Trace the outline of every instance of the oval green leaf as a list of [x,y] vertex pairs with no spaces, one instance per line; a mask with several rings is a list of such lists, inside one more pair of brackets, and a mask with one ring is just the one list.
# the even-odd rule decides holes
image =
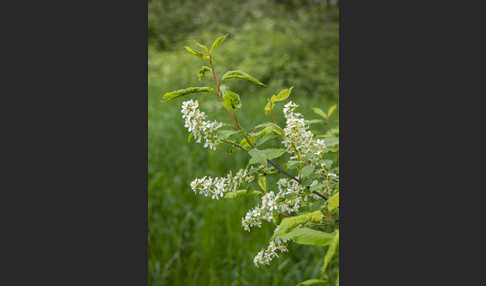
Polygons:
[[194,93],[207,92],[212,92],[214,91],[213,88],[207,87],[189,87],[189,88],[178,90],[170,92],[164,94],[163,99],[164,101],[168,101],[180,96],[181,96]]
[[248,152],[251,157],[249,164],[261,164],[266,165],[267,161],[266,153],[264,151],[254,148]]
[[259,176],[258,179],[258,184],[262,190],[266,192],[267,190],[266,180],[266,176]]
[[294,228],[301,224],[303,224],[309,222],[314,222],[316,223],[321,222],[324,216],[321,211],[316,211],[308,213],[297,216],[289,217],[283,219],[280,224],[278,228],[278,230],[274,235],[274,237],[287,233]]
[[337,105],[336,104],[332,106],[331,106],[328,111],[328,117],[330,117],[336,109]]
[[208,50],[207,46],[204,45],[196,41],[194,41],[196,45],[197,45],[207,53],[205,54],[209,54],[209,50]]
[[245,189],[241,190],[237,190],[236,192],[229,192],[225,193],[224,198],[237,198],[244,195],[257,195],[263,193],[259,191],[249,191]]
[[267,159],[271,160],[279,157],[286,153],[286,150],[284,149],[274,148],[271,148],[262,150],[266,155]]
[[339,241],[339,233],[338,229],[335,233],[334,237],[325,255],[322,270],[323,277],[327,268],[327,267],[334,256],[338,247]]
[[186,46],[185,45],[185,49],[190,53],[199,57],[203,59],[208,59],[208,56],[203,54],[200,52],[191,48],[192,47]]
[[305,178],[312,174],[313,170],[314,172],[315,167],[312,165],[307,165],[302,168],[302,174],[301,172],[302,178]]
[[303,228],[297,228],[285,234],[280,235],[277,237],[284,239],[290,239],[299,244],[307,245],[324,246],[328,245],[332,242],[334,237],[335,237],[334,233],[329,233],[312,229],[305,227]]
[[339,207],[339,191],[332,196],[331,197],[328,201],[328,210],[331,211],[334,209]]
[[227,90],[224,94],[223,106],[227,109],[231,111],[241,108],[241,104],[239,95],[231,91]]
[[209,54],[212,54],[217,47],[222,43],[229,34],[226,34],[226,35],[218,37],[213,43],[209,51]]
[[276,95],[272,96],[272,100],[273,102],[277,102],[282,101],[288,98],[290,95],[292,91],[293,87],[289,87],[291,88],[285,89],[281,91]]
[[315,279],[311,279],[299,283],[297,286],[309,286],[326,285],[326,281],[325,280]]
[[204,75],[206,71],[210,71],[211,69],[207,66],[202,66],[199,72],[198,73],[198,80],[201,80]]
[[318,108],[312,108],[314,112],[315,113],[319,115],[325,119],[327,120],[328,116],[322,109]]
[[237,70],[235,71],[229,71],[224,74],[221,79],[221,81],[225,81],[225,80],[233,78],[244,79],[254,83],[260,86],[265,86],[265,85],[255,78],[248,74],[242,71]]

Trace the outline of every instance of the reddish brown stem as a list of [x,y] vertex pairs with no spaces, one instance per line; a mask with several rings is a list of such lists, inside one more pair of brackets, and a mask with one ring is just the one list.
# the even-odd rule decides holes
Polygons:
[[218,93],[218,97],[223,100],[223,97],[220,88],[220,84],[217,79],[216,76],[214,66],[212,60],[212,56],[211,58],[210,56],[209,61],[211,68],[211,72],[212,76],[217,88]]
[[272,110],[270,110],[270,114],[272,119],[275,125],[276,124],[277,124],[272,112]]

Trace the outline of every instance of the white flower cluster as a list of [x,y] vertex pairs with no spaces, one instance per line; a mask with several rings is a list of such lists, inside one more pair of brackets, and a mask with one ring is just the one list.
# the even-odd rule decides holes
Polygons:
[[287,240],[278,238],[270,242],[268,248],[264,250],[262,249],[254,258],[254,263],[257,267],[264,264],[268,265],[272,259],[279,256],[278,250],[280,253],[289,251],[288,250],[286,244]]
[[217,140],[216,131],[223,126],[223,123],[215,121],[211,122],[209,121],[205,121],[206,117],[205,113],[198,110],[199,104],[197,100],[190,100],[182,103],[182,109],[181,107],[182,116],[185,121],[184,125],[188,130],[188,131],[193,133],[194,138],[197,143],[201,143],[202,140],[204,140],[204,147],[207,148],[209,147],[211,150],[215,150],[218,144]]
[[305,195],[304,192],[305,188],[297,182],[293,180],[289,180],[286,178],[281,178],[277,183],[279,191],[276,197],[283,198],[289,195],[293,195],[293,198],[287,199],[283,201],[279,204],[279,212],[289,213],[289,214],[298,212],[301,207],[307,203],[308,199],[308,195]]
[[303,155],[313,151],[316,156],[321,156],[326,146],[324,140],[320,139],[315,140],[313,133],[309,129],[308,121],[304,120],[303,115],[294,111],[298,106],[291,101],[284,106],[283,111],[286,121],[286,126],[284,129],[285,134],[284,141],[282,142],[289,152],[290,153],[295,155],[290,158],[293,159],[298,159],[298,155],[293,153],[299,153]]
[[313,144],[316,150],[315,155],[316,155],[320,157],[323,153],[323,152],[326,147],[324,140],[320,139],[318,139],[313,142],[315,144]]
[[[277,212],[295,213],[307,202],[308,198],[306,195],[302,196],[304,188],[295,181],[290,181],[285,178],[283,178],[278,181],[278,186],[279,192],[276,194],[272,191],[265,194],[262,198],[262,202],[260,207],[257,207],[247,212],[245,216],[242,220],[242,226],[246,231],[250,231],[253,226],[261,227],[263,220],[270,222],[275,222],[274,215]],[[285,197],[289,195],[296,195],[289,199]]]
[[262,198],[262,207],[257,207],[247,212],[245,216],[242,220],[242,226],[246,231],[250,231],[250,228],[256,226],[260,228],[263,220],[270,222],[274,221],[273,212],[278,209],[277,204],[276,197],[274,192],[267,192]]
[[248,183],[254,180],[255,176],[249,176],[247,169],[241,169],[233,176],[231,170],[226,177],[218,177],[214,178],[206,176],[202,178],[197,178],[191,182],[191,187],[194,192],[201,194],[207,197],[209,196],[213,199],[218,199],[223,197],[224,193],[236,191],[239,186],[244,183]]

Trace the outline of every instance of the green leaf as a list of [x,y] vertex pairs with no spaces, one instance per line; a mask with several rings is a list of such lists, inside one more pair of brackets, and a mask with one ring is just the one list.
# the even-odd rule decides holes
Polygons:
[[262,190],[266,192],[267,190],[266,180],[266,176],[259,176],[258,179],[258,184]]
[[266,115],[272,110],[276,102],[282,101],[288,98],[290,95],[293,88],[294,87],[290,87],[290,88],[280,91],[277,95],[273,95],[268,101],[264,109]]
[[236,198],[245,195],[257,195],[263,193],[259,191],[249,191],[245,189],[241,190],[237,190],[236,192],[229,192],[225,193],[224,198]]
[[232,136],[236,134],[238,134],[242,132],[238,130],[219,130],[217,133],[219,138],[222,139],[227,139]]
[[325,255],[322,270],[322,275],[324,276],[326,270],[328,265],[332,259],[336,252],[336,250],[339,244],[339,230],[336,230],[333,241],[331,243]]
[[317,285],[326,285],[326,284],[325,280],[315,279],[311,279],[299,283],[297,286],[306,286]]
[[326,132],[325,137],[339,137],[339,128],[332,128],[330,129]]
[[230,111],[235,111],[233,110],[237,109],[241,108],[241,104],[239,95],[231,91],[227,90],[224,94],[224,97],[223,106]]
[[191,133],[189,133],[188,138],[188,143],[191,142],[192,139],[194,135],[191,131]]
[[201,80],[204,75],[206,71],[210,71],[211,69],[207,66],[202,66],[199,72],[198,73],[198,80]]
[[337,105],[336,104],[332,106],[331,106],[328,111],[328,117],[330,117],[336,109]]
[[294,160],[289,161],[287,163],[287,167],[288,169],[292,169],[296,168],[299,164],[299,162]]
[[254,132],[250,133],[250,135],[255,137],[256,138],[260,138],[268,134],[271,134],[273,130],[272,126],[268,126],[263,129],[257,132]]
[[313,191],[321,190],[325,188],[325,185],[321,184],[317,184],[310,187],[310,189],[311,193]]
[[264,128],[270,126],[274,125],[274,123],[272,122],[266,122],[261,124],[260,124],[254,127],[254,129]]
[[270,99],[268,99],[268,101],[264,108],[265,115],[269,115],[267,114],[272,110],[274,106],[274,102]]
[[265,85],[255,78],[248,74],[242,71],[237,70],[235,71],[229,71],[227,72],[222,76],[221,81],[222,81],[233,78],[244,79],[245,79],[254,83],[261,86],[265,86]]
[[276,124],[272,122],[266,122],[261,124],[260,124],[254,127],[254,129],[264,128],[271,127],[275,133],[280,135],[283,136],[284,136],[284,130]]
[[226,34],[226,35],[218,37],[213,43],[210,50],[209,49],[209,54],[212,54],[217,47],[222,43],[229,34]]
[[287,233],[279,235],[278,237],[284,239],[290,239],[299,244],[307,245],[324,246],[328,245],[332,242],[334,237],[335,237],[334,233],[329,233],[312,229],[310,228],[305,227],[301,228],[297,228]]
[[[239,146],[240,145],[242,147],[248,146],[246,147],[251,148],[250,143],[249,145],[246,139],[247,138],[243,138],[240,142]],[[257,139],[250,137],[248,138],[253,145],[255,144],[255,140]]]
[[302,174],[301,172],[302,178],[305,178],[312,174],[313,170],[314,172],[315,167],[312,165],[307,165],[302,168]]
[[276,95],[272,96],[272,100],[273,102],[277,102],[282,101],[288,98],[290,95],[292,91],[293,87],[289,87],[291,88],[285,89],[281,91]]
[[277,138],[279,138],[280,137],[274,134],[266,134],[260,138],[258,138],[256,142],[256,146],[259,146],[270,140]]
[[317,119],[313,119],[315,120],[309,120],[308,123],[311,124],[324,124],[325,122],[325,121]]
[[284,136],[285,135],[285,131],[277,125],[275,124],[272,125],[272,130],[277,134],[281,136]]
[[266,153],[261,150],[254,148],[248,152],[251,157],[249,164],[261,164],[266,165],[267,161]]
[[265,154],[267,159],[269,159],[271,160],[279,157],[286,153],[286,150],[284,149],[272,148],[267,149],[262,150]]
[[257,132],[251,133],[251,135],[258,139],[259,138],[261,138],[269,134],[276,134],[282,136],[284,136],[284,131],[279,127],[274,124],[272,124]]
[[207,46],[203,45],[200,43],[196,41],[194,41],[196,45],[197,45],[201,48],[207,53],[205,54],[209,54],[209,50],[208,50]]
[[301,224],[303,224],[309,222],[314,222],[316,223],[321,222],[324,216],[321,211],[315,211],[313,212],[312,212],[296,216],[284,218],[281,222],[278,228],[278,230],[274,235],[274,237],[287,233],[292,229]]
[[329,198],[328,203],[328,210],[331,211],[336,208],[339,207],[339,191]]
[[322,109],[316,108],[312,108],[314,112],[315,113],[319,115],[325,119],[327,120],[328,119],[328,115],[326,115],[326,114]]
[[207,87],[189,87],[189,88],[178,90],[170,92],[164,94],[163,99],[164,101],[168,101],[180,96],[181,96],[194,93],[207,92],[212,92],[214,91],[213,88]]
[[326,147],[329,147],[334,146],[339,144],[339,138],[333,137],[327,137],[329,138],[325,138],[324,140]]
[[185,46],[185,49],[190,53],[199,57],[203,59],[208,59],[210,58],[206,55],[205,55],[198,51],[193,49],[188,46]]

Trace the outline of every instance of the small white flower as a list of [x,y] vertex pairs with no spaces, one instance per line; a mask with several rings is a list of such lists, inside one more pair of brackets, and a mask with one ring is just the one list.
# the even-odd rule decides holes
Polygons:
[[244,183],[249,183],[254,180],[254,176],[248,176],[248,173],[246,169],[240,169],[234,177],[230,171],[226,177],[220,177],[212,178],[206,176],[202,178],[197,178],[193,180],[190,184],[192,190],[197,193],[201,194],[205,196],[209,196],[213,199],[218,199],[224,197],[224,194],[228,192],[232,192],[236,191],[239,186]]
[[212,150],[216,150],[216,146],[218,145],[216,131],[224,125],[220,122],[214,121],[213,122],[207,121],[203,121],[206,117],[205,113],[198,110],[199,104],[197,100],[190,100],[182,103],[181,112],[182,112],[182,116],[185,121],[184,127],[188,128],[188,131],[192,133],[196,142],[201,143],[204,139],[204,147]]
[[313,134],[310,130],[308,121],[304,120],[303,115],[294,111],[298,106],[291,101],[285,105],[283,109],[284,115],[286,119],[286,126],[284,129],[285,135],[282,143],[287,148],[288,152],[295,155],[291,156],[291,160],[299,159],[298,153],[304,156],[310,152],[317,156],[312,156],[310,160],[313,164],[317,164],[319,157],[323,154],[326,147],[325,141],[321,139],[315,140]]
[[270,264],[271,260],[274,258],[279,257],[279,252],[281,253],[286,252],[288,251],[287,246],[286,244],[287,240],[277,238],[269,243],[269,245],[266,250],[262,250],[259,252],[257,254],[254,258],[253,262],[257,267],[264,264],[266,265]]

